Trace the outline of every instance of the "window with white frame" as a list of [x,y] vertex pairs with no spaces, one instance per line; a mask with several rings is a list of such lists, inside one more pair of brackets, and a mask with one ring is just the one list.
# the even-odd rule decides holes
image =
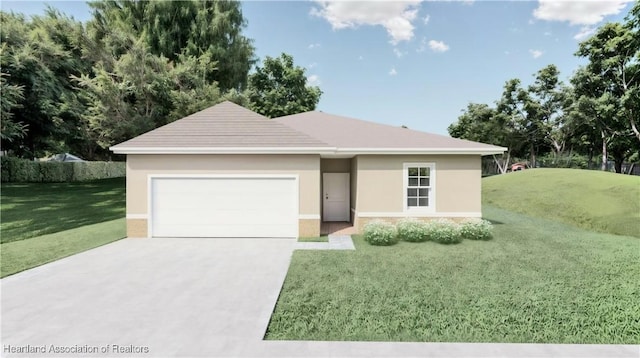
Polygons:
[[435,163],[404,163],[404,194],[405,202],[404,204],[405,210],[431,210],[435,207],[434,202]]

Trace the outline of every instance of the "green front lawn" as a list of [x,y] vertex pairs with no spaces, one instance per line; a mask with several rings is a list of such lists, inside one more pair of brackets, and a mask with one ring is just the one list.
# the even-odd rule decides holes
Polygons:
[[112,242],[125,237],[126,233],[125,219],[121,218],[97,224],[87,225],[82,227],[27,239],[0,244],[0,277],[4,277],[18,272],[50,262]]
[[416,341],[421,342],[534,342],[557,343],[640,343],[640,283],[640,242],[637,238],[590,232],[559,222],[524,215],[485,205],[483,209],[486,218],[494,222],[495,239],[485,242],[464,241],[457,245],[442,245],[430,242],[414,244],[404,242],[388,247],[375,247],[364,243],[361,237],[355,237],[356,251],[296,251],[266,335],[266,339],[309,340]]
[[315,237],[302,237],[298,238],[298,242],[328,242],[328,235],[321,235],[323,236]]
[[125,214],[125,178],[116,178],[79,183],[2,183],[0,199],[2,203],[0,211],[2,219],[0,224],[1,238],[0,242],[5,243],[81,227],[87,225],[123,218]]

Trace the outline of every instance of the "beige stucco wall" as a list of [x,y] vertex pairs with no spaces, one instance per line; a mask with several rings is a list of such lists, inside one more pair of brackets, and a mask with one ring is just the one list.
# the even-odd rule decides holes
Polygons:
[[131,238],[134,237],[147,237],[148,231],[147,223],[147,219],[127,219],[126,222],[127,232],[127,236]]
[[404,207],[403,196],[404,192],[403,171],[403,163],[416,162],[435,163],[436,169],[435,189],[436,193],[436,212],[451,213],[459,212],[464,213],[481,212],[481,163],[480,156],[449,155],[445,156],[357,156],[357,212],[391,212],[402,213]]
[[[299,179],[299,215],[320,215],[320,155],[127,155],[127,182],[126,186],[127,208],[127,215],[146,215],[148,203],[147,199],[148,190],[147,186],[149,174],[297,174]],[[305,223],[300,225],[300,230],[304,229],[314,225]],[[135,227],[141,226],[139,222],[132,223]],[[320,229],[317,223],[318,234]]]
[[[359,217],[354,224],[357,233],[361,233],[364,226],[368,223],[375,220],[379,220],[387,222],[394,224],[400,220],[404,218],[400,217]],[[414,218],[420,221],[427,222],[442,219],[446,219],[451,220],[455,222],[459,222],[469,219],[465,217],[447,217],[443,216],[441,217],[420,217]]]
[[355,212],[357,205],[358,192],[357,189],[358,173],[357,168],[358,158],[357,156],[351,159],[350,178],[350,212],[351,222],[355,224],[356,219]]
[[321,224],[319,219],[299,219],[299,237],[316,237],[320,236],[320,232]]

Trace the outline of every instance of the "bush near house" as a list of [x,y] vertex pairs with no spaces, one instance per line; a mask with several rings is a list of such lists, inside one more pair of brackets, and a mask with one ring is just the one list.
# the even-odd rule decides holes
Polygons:
[[460,226],[460,231],[461,235],[464,239],[475,240],[490,240],[492,237],[492,225],[490,221],[479,219],[472,219],[463,222]]
[[25,159],[13,157],[1,157],[0,160],[1,174],[0,172],[2,182],[24,183],[31,182],[37,183],[70,182],[80,182],[101,179],[124,177],[126,174],[126,166],[124,162],[44,162],[32,161]]
[[394,225],[380,220],[375,220],[366,224],[363,229],[364,240],[372,245],[381,246],[387,246],[395,244],[399,241],[396,228]]
[[427,230],[426,226],[427,224],[414,218],[406,218],[399,221],[396,226],[399,239],[410,242],[422,242],[428,240]]
[[452,221],[447,219],[439,219],[428,223],[426,227],[427,231],[427,235],[431,241],[432,241],[444,244],[453,244],[460,243],[463,238],[461,234],[461,230],[459,225]]
[[[424,222],[414,218],[403,218],[395,225],[379,220],[373,221],[364,226],[364,237],[365,241],[373,245],[391,245],[400,240],[411,242],[423,242],[428,240],[443,244],[453,244],[460,243],[463,239],[478,240],[490,240],[492,237],[492,225],[490,221],[479,219],[472,219],[459,223],[453,221],[448,219],[440,219],[429,222]],[[390,239],[395,231],[395,241]]]

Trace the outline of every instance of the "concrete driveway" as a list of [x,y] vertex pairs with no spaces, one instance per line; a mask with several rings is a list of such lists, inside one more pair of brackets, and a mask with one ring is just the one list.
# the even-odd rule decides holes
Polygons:
[[554,345],[532,344],[436,343],[264,341],[263,337],[287,271],[295,241],[290,239],[126,239],[15,275],[1,280],[2,326],[0,356],[7,357],[103,357],[107,356],[128,357],[206,356],[211,357],[418,357],[425,356],[518,357],[640,357],[640,347],[627,345]]
[[[23,347],[28,345],[39,348],[44,345],[48,352],[51,345],[60,346],[63,351],[70,347],[109,347],[107,352],[114,353],[114,348],[148,352],[147,356],[208,356],[214,354],[235,355],[241,352],[249,336],[258,341],[263,337],[287,271],[295,242],[290,239],[126,239],[6,278],[1,281],[2,307],[2,356],[8,356],[7,346]],[[130,356],[130,352],[115,355]]]

